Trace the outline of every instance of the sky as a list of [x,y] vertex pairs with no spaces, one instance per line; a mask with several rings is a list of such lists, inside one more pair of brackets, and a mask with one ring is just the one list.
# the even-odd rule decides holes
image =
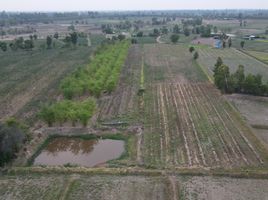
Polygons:
[[222,1],[214,0],[0,0],[0,10],[11,11],[86,11],[91,10],[98,11],[121,10],[169,10],[192,9],[268,9],[268,0],[226,0]]

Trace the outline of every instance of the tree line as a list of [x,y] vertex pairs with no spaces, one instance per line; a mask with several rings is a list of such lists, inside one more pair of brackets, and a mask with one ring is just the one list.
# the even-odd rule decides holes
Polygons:
[[268,83],[264,84],[262,80],[262,76],[260,74],[254,75],[250,73],[246,76],[244,70],[244,65],[239,65],[237,70],[233,73],[234,74],[230,73],[229,67],[223,63],[222,59],[219,56],[218,58],[213,71],[214,73],[214,82],[217,87],[224,93],[240,93],[253,95],[264,96],[268,96]]

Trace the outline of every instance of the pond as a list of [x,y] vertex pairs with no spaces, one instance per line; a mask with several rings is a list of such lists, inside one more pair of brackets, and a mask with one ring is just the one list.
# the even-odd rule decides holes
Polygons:
[[90,140],[75,138],[65,138],[59,137],[61,138],[56,138],[51,141],[41,152],[35,159],[33,165],[46,165],[50,166],[70,164],[84,166],[88,167],[92,167],[120,157],[124,151],[125,142],[121,140],[103,139],[88,139]]

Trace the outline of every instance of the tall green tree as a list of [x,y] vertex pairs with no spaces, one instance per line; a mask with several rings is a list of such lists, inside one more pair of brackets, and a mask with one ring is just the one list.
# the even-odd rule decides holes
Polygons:
[[214,80],[215,84],[218,88],[219,89],[223,92],[225,93],[229,92],[231,87],[229,89],[229,83],[228,83],[230,80],[230,76],[229,67],[226,65],[223,64],[216,68],[216,69],[214,73]]
[[71,41],[73,45],[76,45],[78,40],[78,36],[77,32],[72,32],[71,34],[70,32]]
[[47,36],[46,40],[47,48],[51,48],[52,42],[52,37],[51,36]]
[[243,49],[245,45],[245,41],[241,41],[240,44],[241,48]]
[[173,44],[177,43],[179,39],[179,35],[177,34],[172,34],[170,38],[170,39]]
[[197,51],[196,50],[193,56],[194,60],[197,60],[199,57],[199,55]]

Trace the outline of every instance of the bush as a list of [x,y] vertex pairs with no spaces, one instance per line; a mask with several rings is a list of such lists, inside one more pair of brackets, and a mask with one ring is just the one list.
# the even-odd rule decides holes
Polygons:
[[0,122],[0,166],[2,166],[6,163],[10,161],[11,159],[15,158],[15,153],[19,151],[20,148],[25,140],[26,136],[24,132],[14,124],[1,124]]
[[84,126],[86,126],[89,120],[92,116],[93,115],[96,108],[96,103],[94,99],[88,98],[90,99],[85,100],[81,102],[77,102],[69,100],[64,100],[60,102],[54,104],[50,106],[45,106],[41,111],[39,114],[40,118],[45,121],[48,125],[52,127],[53,123],[57,122],[61,124],[68,121],[72,122],[72,123],[74,127],[76,122],[80,122]]

